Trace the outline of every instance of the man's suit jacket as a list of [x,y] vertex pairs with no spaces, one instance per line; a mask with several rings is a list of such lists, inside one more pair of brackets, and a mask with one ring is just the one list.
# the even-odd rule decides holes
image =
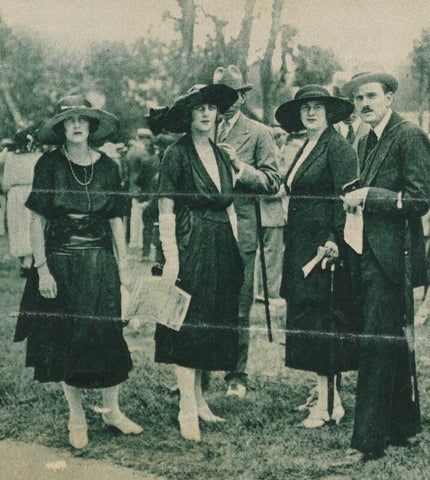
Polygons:
[[[255,205],[252,195],[257,193],[266,194],[275,194],[279,191],[280,180],[277,168],[275,145],[270,129],[264,125],[251,119],[240,113],[238,119],[224,141],[236,149],[240,161],[244,163],[244,168],[241,176],[236,185],[234,205],[237,215],[238,223],[239,249],[244,252],[255,251],[258,245],[257,228],[256,224]],[[279,215],[283,217],[282,206],[277,199],[275,203],[269,202],[262,207],[262,222],[266,216]],[[277,209],[274,214],[271,209]],[[250,198],[245,196],[251,194]]]
[[[429,209],[430,187],[430,143],[424,132],[418,127],[393,112],[376,146],[365,159],[367,135],[360,141],[358,150],[361,172],[361,185],[369,188],[364,207],[364,233],[369,245],[380,265],[393,283],[400,284],[404,279],[404,256],[409,254],[412,262],[413,282],[414,286],[422,285],[425,280],[424,245],[421,218]],[[399,192],[401,192],[401,206],[399,202]],[[409,236],[410,242],[406,243]]]

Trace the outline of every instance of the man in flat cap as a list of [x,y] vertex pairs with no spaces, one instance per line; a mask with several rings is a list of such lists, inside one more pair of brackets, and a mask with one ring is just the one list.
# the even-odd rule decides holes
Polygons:
[[360,284],[359,292],[364,324],[364,333],[361,343],[357,388],[355,420],[349,459],[352,463],[381,457],[387,445],[405,445],[420,429],[420,417],[413,345],[413,304],[412,287],[424,284],[424,247],[421,218],[429,209],[430,187],[430,142],[422,130],[392,111],[393,96],[398,86],[398,80],[390,74],[368,72],[355,75],[342,89],[343,95],[354,99],[355,106],[363,121],[370,125],[370,132],[359,142],[358,151],[360,163],[360,188],[345,194],[344,209],[353,216],[362,209],[363,231],[357,246],[357,237],[354,243],[360,257],[358,277]]
[[[245,372],[247,363],[249,343],[249,315],[253,300],[253,287],[255,256],[258,245],[256,213],[255,212],[255,200],[251,194],[276,194],[279,189],[280,179],[278,174],[275,144],[269,127],[250,119],[240,111],[246,99],[246,92],[253,88],[250,84],[245,84],[241,73],[237,66],[231,65],[226,68],[219,67],[214,71],[213,84],[224,84],[238,91],[239,97],[235,104],[224,114],[222,122],[218,125],[216,137],[217,144],[223,144],[229,151],[229,146],[233,147],[232,156],[232,166],[237,171],[236,196],[234,202],[238,223],[238,245],[244,265],[244,283],[241,290],[239,300],[239,359],[235,369],[226,376],[228,386],[227,395],[233,395],[241,398],[245,396],[247,376]],[[264,206],[271,209],[279,208],[279,215],[282,216],[282,206],[279,198],[279,202],[269,202]]]

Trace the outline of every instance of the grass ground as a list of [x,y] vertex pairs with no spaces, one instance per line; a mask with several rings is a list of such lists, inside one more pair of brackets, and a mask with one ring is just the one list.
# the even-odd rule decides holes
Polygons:
[[[126,328],[126,337],[135,364],[129,380],[123,385],[120,399],[124,412],[144,427],[144,433],[136,437],[122,436],[103,424],[93,407],[102,406],[99,391],[85,391],[85,403],[89,427],[90,445],[83,451],[73,451],[74,455],[86,458],[105,459],[121,465],[164,476],[170,480],[268,480],[301,479],[351,480],[406,479],[417,480],[430,479],[430,325],[417,329],[419,380],[423,418],[423,430],[414,446],[407,448],[389,448],[383,458],[358,467],[329,467],[335,461],[341,459],[349,444],[353,420],[355,373],[344,375],[343,392],[346,415],[340,425],[312,430],[304,430],[299,425],[305,414],[296,411],[295,407],[303,402],[313,382],[313,376],[283,367],[282,333],[275,331],[275,343],[269,344],[265,335],[263,311],[254,307],[249,365],[250,387],[247,397],[241,400],[224,397],[225,388],[221,373],[213,375],[207,397],[215,413],[229,420],[219,425],[202,424],[202,441],[199,445],[180,438],[177,421],[178,397],[169,390],[175,382],[173,368],[153,363],[153,325],[143,325],[137,332]],[[67,437],[67,408],[59,385],[34,383],[31,370],[24,368],[24,344],[12,344],[17,308],[24,283],[18,276],[17,264],[8,254],[5,238],[0,239],[0,438],[8,438],[71,450]],[[148,268],[136,262],[133,274],[145,273]],[[283,319],[281,313],[274,318],[275,326],[282,328]]]

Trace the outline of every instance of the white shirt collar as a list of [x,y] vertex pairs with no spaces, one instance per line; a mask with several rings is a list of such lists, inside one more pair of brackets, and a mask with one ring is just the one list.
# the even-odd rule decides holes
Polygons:
[[378,139],[379,140],[384,130],[390,119],[392,112],[392,111],[393,110],[389,109],[384,117],[378,125],[373,129]]

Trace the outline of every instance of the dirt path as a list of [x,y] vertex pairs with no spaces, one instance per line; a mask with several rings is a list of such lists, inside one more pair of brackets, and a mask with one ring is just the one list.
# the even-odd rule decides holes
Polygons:
[[109,462],[76,457],[70,452],[34,444],[28,444],[3,439],[0,443],[0,480],[48,480],[52,479],[63,480],[163,480],[163,477],[159,477],[127,468],[117,466]]

